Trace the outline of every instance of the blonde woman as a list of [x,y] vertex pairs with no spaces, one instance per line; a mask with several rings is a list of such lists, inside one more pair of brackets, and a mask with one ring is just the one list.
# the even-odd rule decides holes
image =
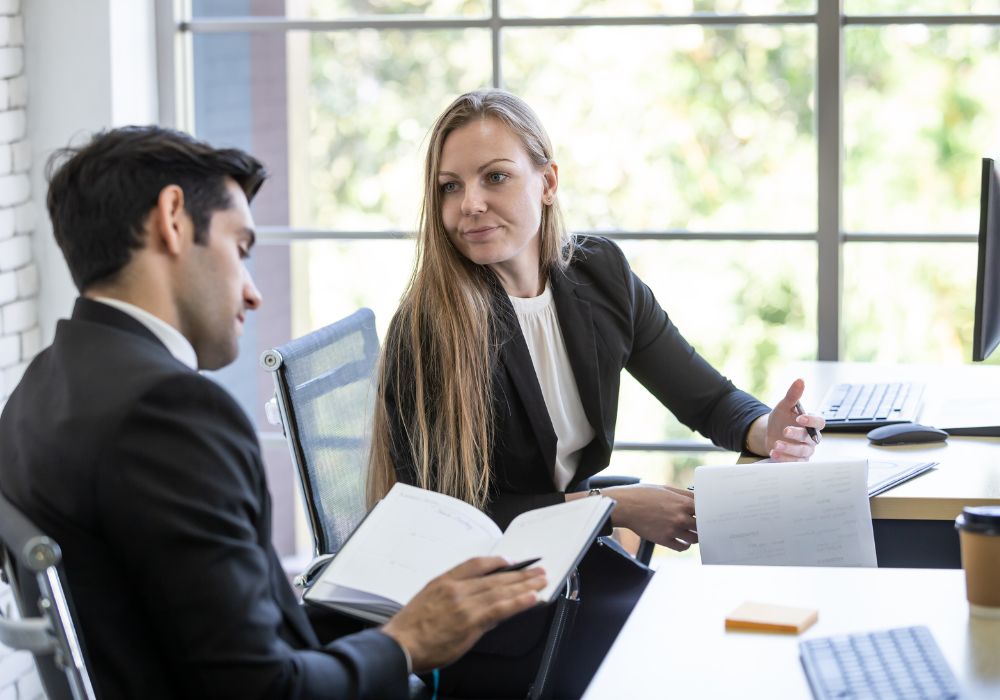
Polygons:
[[[602,237],[570,237],[563,228],[557,198],[559,173],[547,135],[533,111],[521,99],[501,90],[481,90],[458,97],[443,113],[432,130],[425,167],[425,188],[415,272],[386,338],[373,436],[368,497],[378,500],[397,480],[454,495],[487,511],[503,527],[520,512],[588,495],[588,479],[610,464],[621,370],[626,369],[683,422],[729,450],[747,450],[779,460],[808,459],[815,446],[806,429],[825,427],[822,417],[797,414],[795,407],[805,387],[797,380],[773,410],[732,385],[689,346],[615,244]],[[613,522],[677,551],[697,541],[692,493],[665,486],[638,484],[605,489],[603,495],[616,499]],[[593,608],[594,590],[615,590],[616,578],[633,588],[602,607],[621,606],[620,622],[602,620],[592,628],[611,632],[603,644],[589,638],[585,645],[600,660],[645,581],[625,558],[610,559],[606,546],[596,574],[587,575],[589,554],[581,569],[587,604]],[[589,628],[582,610],[574,636]],[[503,673],[469,674],[499,681]],[[588,676],[576,658],[572,674]]]

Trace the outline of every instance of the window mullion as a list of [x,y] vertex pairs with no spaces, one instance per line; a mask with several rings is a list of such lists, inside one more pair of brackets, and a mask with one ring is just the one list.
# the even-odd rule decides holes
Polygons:
[[816,103],[818,183],[817,204],[818,226],[817,275],[818,284],[817,307],[817,359],[834,361],[840,359],[841,337],[840,329],[843,279],[841,234],[842,200],[842,133],[843,43],[842,0],[818,2],[817,23],[817,46]]

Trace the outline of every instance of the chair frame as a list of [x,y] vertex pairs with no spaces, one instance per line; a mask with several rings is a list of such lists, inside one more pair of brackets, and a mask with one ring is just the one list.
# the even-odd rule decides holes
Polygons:
[[[295,339],[281,346],[265,351],[260,358],[260,365],[271,374],[275,389],[275,399],[283,432],[287,441],[291,458],[297,472],[314,541],[314,560],[307,572],[315,573],[318,568],[317,564],[325,561],[336,548],[334,542],[329,541],[323,522],[323,514],[319,509],[313,483],[308,471],[307,458],[299,437],[300,429],[291,395],[291,389],[284,373],[287,365],[280,350],[301,339]],[[362,308],[335,324],[359,317],[363,318],[374,330],[374,314],[370,309]],[[296,586],[301,583],[297,577]]]
[[[62,555],[58,544],[46,535],[0,493],[0,534],[2,538],[3,578],[10,585],[22,619],[15,620],[0,614],[0,641],[11,648],[30,651],[35,657],[52,655],[55,666],[64,672],[68,693],[46,686],[49,698],[71,697],[75,700],[93,700],[96,695],[87,667],[81,643],[75,629],[68,595],[65,591],[59,570]],[[33,572],[39,595],[37,603],[41,615],[37,617],[24,617],[31,614],[23,597],[18,572],[18,565],[24,572]],[[46,678],[39,668],[45,686]]]

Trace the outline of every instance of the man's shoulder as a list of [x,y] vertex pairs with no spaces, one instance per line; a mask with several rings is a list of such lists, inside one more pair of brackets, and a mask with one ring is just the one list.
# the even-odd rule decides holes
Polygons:
[[147,406],[161,404],[168,410],[190,413],[220,413],[219,420],[238,421],[236,428],[246,428],[246,417],[230,394],[218,384],[179,362],[157,340],[113,327],[74,320],[60,321],[53,343],[39,354],[28,366],[20,383],[10,398],[4,412],[17,413],[34,425],[89,433],[99,440],[101,435],[110,435],[141,403]]

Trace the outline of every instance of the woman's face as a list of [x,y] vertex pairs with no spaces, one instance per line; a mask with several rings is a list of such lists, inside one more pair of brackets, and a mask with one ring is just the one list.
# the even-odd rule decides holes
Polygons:
[[518,137],[501,122],[492,118],[483,118],[450,132],[443,144],[438,177],[443,224],[453,245],[472,262],[493,267],[510,291],[507,282],[524,274],[537,274],[539,262],[539,233],[543,203],[551,205],[557,186],[557,167],[552,163],[540,168],[535,165]]

